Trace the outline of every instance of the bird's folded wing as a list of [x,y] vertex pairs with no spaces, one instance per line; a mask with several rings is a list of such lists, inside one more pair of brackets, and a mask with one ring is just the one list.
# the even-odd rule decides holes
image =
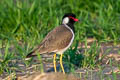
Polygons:
[[63,49],[68,46],[73,36],[72,31],[71,33],[71,29],[70,31],[67,27],[64,26],[66,25],[62,25],[58,27],[57,27],[50,32],[48,34],[43,40],[40,45],[36,46],[38,47],[34,49],[34,51],[27,55],[36,55],[36,53],[40,53],[40,54],[53,52],[57,52],[59,50]]

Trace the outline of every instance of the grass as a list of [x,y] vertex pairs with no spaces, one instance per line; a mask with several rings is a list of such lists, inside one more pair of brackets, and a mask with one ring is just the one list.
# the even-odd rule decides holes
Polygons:
[[[76,23],[75,26],[76,33],[75,34],[76,37],[72,46],[69,50],[65,52],[64,60],[66,64],[70,65],[71,70],[74,72],[75,67],[90,68],[94,68],[98,65],[100,66],[98,62],[97,64],[96,57],[100,54],[96,51],[100,49],[100,44],[103,42],[107,43],[109,42],[113,42],[115,46],[119,43],[120,37],[120,0],[104,0],[106,1],[98,0],[94,1],[94,0],[91,1],[87,0],[82,1],[78,0],[56,0],[58,1],[50,0],[1,0],[0,3],[0,48],[4,50],[4,54],[3,55],[1,50],[0,53],[0,74],[1,74],[5,73],[10,74],[15,71],[18,67],[15,62],[12,61],[18,59],[22,61],[26,66],[29,66],[30,62],[25,61],[25,57],[34,47],[35,46],[40,43],[43,38],[44,38],[46,34],[56,26],[57,26],[62,23],[61,22],[62,16],[66,13],[71,12],[76,14],[77,16],[81,21],[80,23]],[[84,43],[87,48],[87,41],[86,39],[90,37],[95,38],[98,42],[98,47],[96,43],[92,44],[90,49],[89,50],[85,49],[85,52],[81,54],[76,54],[77,50],[78,51],[77,47],[79,42]],[[15,46],[12,51],[11,53],[9,49],[10,47],[14,45]],[[116,78],[115,74],[114,73],[113,76],[115,80]],[[75,47],[76,48],[72,49],[72,47]],[[75,55],[72,54],[75,53]]]

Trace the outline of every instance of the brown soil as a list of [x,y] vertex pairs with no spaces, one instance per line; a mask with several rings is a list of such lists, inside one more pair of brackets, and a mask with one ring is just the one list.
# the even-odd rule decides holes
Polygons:
[[[97,57],[100,59],[104,56],[104,57],[100,63],[101,64],[101,68],[89,69],[87,68],[86,70],[85,68],[81,68],[80,69],[78,68],[78,69],[76,69],[76,71],[75,71],[76,73],[74,73],[76,77],[77,76],[77,78],[72,75],[72,78],[70,74],[69,75],[63,75],[62,73],[53,73],[54,72],[54,69],[53,69],[52,57],[53,57],[53,54],[50,54],[48,55],[48,54],[44,54],[44,55],[42,55],[43,58],[42,59],[43,59],[43,66],[45,66],[43,67],[45,72],[44,74],[40,74],[40,72],[37,72],[40,71],[40,61],[36,57],[34,59],[33,62],[32,62],[33,64],[32,64],[28,67],[26,67],[24,63],[23,64],[21,60],[16,61],[17,64],[19,65],[20,68],[19,70],[16,70],[16,72],[17,74],[15,74],[19,78],[19,80],[27,80],[28,79],[28,80],[33,80],[32,78],[36,78],[36,79],[34,79],[34,80],[38,80],[37,78],[39,78],[40,77],[41,79],[39,79],[39,80],[62,80],[62,77],[64,78],[67,78],[65,80],[79,80],[80,79],[80,80],[101,80],[103,78],[106,80],[108,79],[108,77],[111,78],[111,80],[114,80],[114,78],[113,78],[113,73],[116,73],[117,75],[116,75],[117,80],[119,80],[120,79],[120,69],[119,69],[120,67],[118,67],[118,64],[120,64],[120,45],[113,45],[113,43],[101,43],[101,49],[99,53],[100,55]],[[94,40],[94,39],[88,39],[88,46],[87,47],[89,50],[90,46],[93,42],[96,42],[97,43],[97,41]],[[10,76],[6,75],[5,73],[1,75],[1,79],[3,79],[4,78],[5,79],[9,78]],[[82,52],[84,52],[84,48],[85,48],[84,44],[80,44],[79,46],[80,46],[80,48],[82,48],[83,49]],[[59,64],[57,65],[57,70],[59,70],[60,69],[60,65]],[[112,60],[112,67],[110,62]],[[67,71],[67,68],[65,68],[65,71]],[[115,63],[114,65],[113,63]],[[64,64],[64,66],[66,65]],[[7,78],[6,76],[8,76]],[[34,76],[34,77],[31,77]],[[79,78],[79,79],[76,79]],[[61,75],[59,76],[59,75]],[[60,76],[62,76],[60,77]],[[30,78],[31,78],[31,79]],[[64,79],[63,80],[64,80]]]

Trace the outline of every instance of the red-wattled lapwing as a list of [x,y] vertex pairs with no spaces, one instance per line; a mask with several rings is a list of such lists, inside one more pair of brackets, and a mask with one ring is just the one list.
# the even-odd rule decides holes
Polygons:
[[35,48],[32,52],[27,55],[27,57],[29,57],[36,56],[38,52],[39,53],[42,54],[46,53],[50,53],[54,52],[54,54],[55,52],[53,61],[54,65],[54,70],[56,73],[56,53],[61,55],[60,58],[60,63],[63,73],[65,73],[64,70],[64,68],[62,62],[62,56],[65,51],[70,47],[74,39],[74,34],[75,32],[74,27],[74,23],[78,21],[79,20],[75,18],[77,17],[72,13],[68,13],[64,15],[62,19],[62,24],[59,26],[55,28],[47,34],[47,35],[43,40],[41,43],[41,44],[38,45],[37,48]]

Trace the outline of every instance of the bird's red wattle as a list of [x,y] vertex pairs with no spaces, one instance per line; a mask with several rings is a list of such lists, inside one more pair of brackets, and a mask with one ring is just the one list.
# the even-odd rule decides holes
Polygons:
[[72,19],[76,22],[79,21],[78,19],[71,16],[68,17]]

